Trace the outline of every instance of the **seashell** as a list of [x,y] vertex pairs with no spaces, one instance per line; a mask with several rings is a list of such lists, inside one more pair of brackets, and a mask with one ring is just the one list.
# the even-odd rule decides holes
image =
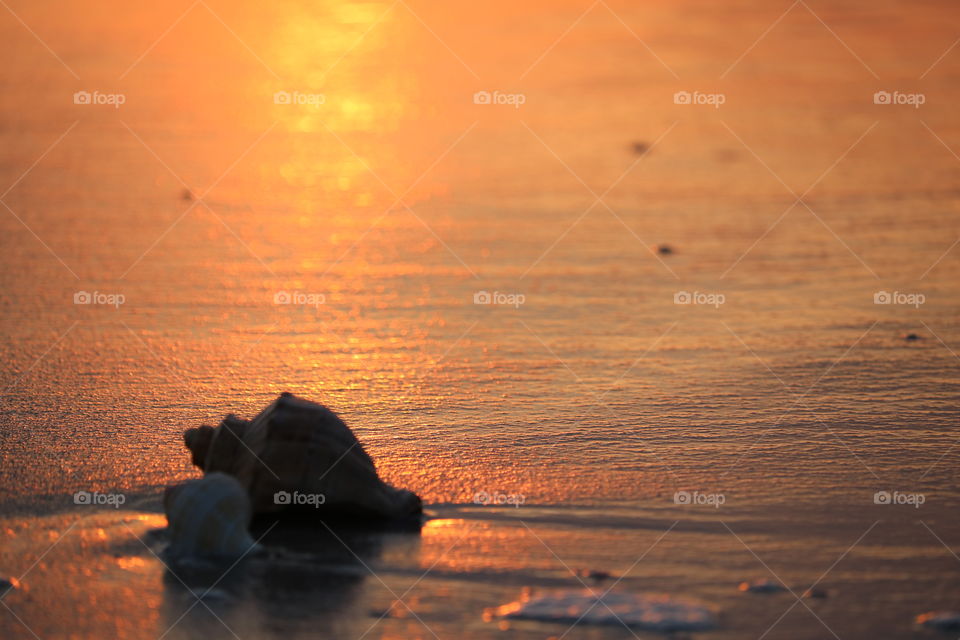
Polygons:
[[332,411],[321,405],[284,393],[252,420],[246,421],[229,414],[216,429],[206,426],[188,430],[184,435],[185,444],[192,454],[193,463],[206,473],[221,472],[233,475],[248,492],[255,515],[270,514],[295,509],[317,515],[343,515],[361,518],[395,519],[418,515],[422,511],[420,498],[410,491],[397,489],[383,482],[377,474],[374,463],[347,425]]
[[252,515],[250,501],[244,488],[237,479],[225,473],[213,472],[200,478],[167,488],[164,497],[164,508],[168,521],[168,531],[170,542],[167,552],[173,558],[205,556],[231,558],[237,558],[249,553],[256,545],[248,531]]

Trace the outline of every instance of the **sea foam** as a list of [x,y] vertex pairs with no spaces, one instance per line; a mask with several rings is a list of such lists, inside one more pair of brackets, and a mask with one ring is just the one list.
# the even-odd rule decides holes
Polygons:
[[637,594],[626,592],[605,593],[599,590],[578,589],[546,592],[535,595],[524,593],[518,601],[506,604],[488,611],[488,617],[496,616],[508,619],[521,619],[584,625],[617,625],[624,624],[630,627],[658,631],[685,631],[711,629],[716,623],[715,615],[709,608],[699,603],[665,594]]

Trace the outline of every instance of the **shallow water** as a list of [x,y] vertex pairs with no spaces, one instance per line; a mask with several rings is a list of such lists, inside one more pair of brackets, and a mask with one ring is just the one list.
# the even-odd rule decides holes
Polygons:
[[[911,622],[914,612],[951,599],[958,586],[953,571],[944,571],[947,551],[912,518],[891,518],[849,538],[846,528],[812,524],[808,514],[779,510],[776,524],[736,510],[718,518],[691,516],[669,523],[647,508],[621,511],[558,508],[492,509],[437,507],[421,533],[359,534],[341,531],[285,532],[265,526],[255,533],[270,555],[251,555],[235,566],[167,566],[162,560],[164,516],[152,512],[104,511],[5,522],[0,562],[24,575],[23,587],[2,600],[18,616],[3,623],[8,637],[77,637],[332,637],[622,638],[657,637],[657,633],[615,625],[572,625],[568,615],[520,621],[496,615],[496,608],[524,598],[591,588],[616,594],[665,594],[715,611],[716,628],[695,634],[722,639],[748,637],[869,637],[884,628],[883,637],[917,638]],[[769,594],[742,593],[736,586],[740,578],[782,580],[788,590]],[[575,575],[586,569],[606,571],[612,577],[600,582]],[[800,599],[806,588],[816,584],[826,597]],[[928,525],[938,530],[952,526],[949,520],[931,520]]]
[[[11,4],[0,20],[7,65],[0,101],[2,236],[3,403],[0,407],[0,504],[35,559],[47,545],[42,529],[63,530],[78,514],[76,491],[122,492],[135,510],[166,484],[195,475],[181,445],[182,429],[235,412],[248,417],[284,389],[324,402],[347,419],[390,482],[418,491],[450,526],[428,525],[421,542],[403,542],[384,564],[388,582],[406,583],[410,566],[425,571],[436,558],[440,530],[463,536],[471,551],[420,583],[437,601],[423,605],[447,635],[499,633],[482,611],[517,599],[521,588],[579,587],[524,521],[569,565],[624,572],[654,537],[680,521],[656,548],[675,552],[626,587],[700,597],[722,610],[716,637],[759,635],[792,602],[788,593],[757,600],[735,591],[741,580],[771,577],[749,547],[792,587],[811,583],[879,520],[830,574],[822,619],[841,637],[910,637],[914,614],[957,606],[956,522],[957,324],[960,140],[953,109],[960,63],[950,3],[804,3],[781,7],[755,1],[705,8],[696,2],[497,4],[472,7],[403,3],[216,3],[150,8],[65,2]],[[67,547],[82,555],[49,555],[47,581],[81,594],[83,573],[101,565],[118,572],[98,593],[159,622],[165,594],[162,566],[140,549],[143,573],[115,568],[109,555]],[[821,637],[827,630],[799,604],[767,637]],[[41,637],[67,635],[75,617],[64,608],[44,617],[24,602]],[[415,621],[389,617],[370,637],[430,635]],[[924,94],[923,106],[873,104],[877,90]],[[123,106],[73,104],[74,91],[123,94]],[[674,104],[677,91],[724,94],[722,106]],[[524,295],[521,306],[473,304],[479,290]],[[473,104],[475,91],[524,95],[521,106]],[[124,295],[121,306],[73,304],[78,291]],[[923,305],[873,304],[878,291],[923,294]],[[325,97],[322,106],[274,104],[277,90]],[[724,295],[723,305],[673,303],[680,291]],[[5,549],[0,573],[20,574],[33,560]],[[274,304],[278,291],[323,297],[323,304]],[[501,512],[472,506],[476,496],[523,502]],[[360,597],[389,604],[374,578],[365,578]],[[538,637],[564,630],[517,622],[512,631]],[[877,490],[916,502],[922,506],[873,504]],[[362,609],[332,617],[352,628],[368,622]],[[13,617],[0,615],[3,632],[30,635]],[[622,629],[583,629],[581,637],[620,636]],[[257,635],[280,634],[269,611]],[[675,492],[699,500],[724,504],[677,505]],[[148,627],[133,623],[116,635],[135,637]],[[64,581],[55,559],[77,570]],[[106,613],[96,624],[122,624]]]

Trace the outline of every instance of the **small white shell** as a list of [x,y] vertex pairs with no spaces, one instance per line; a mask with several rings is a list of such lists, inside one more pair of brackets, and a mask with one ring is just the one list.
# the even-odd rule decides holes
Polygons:
[[252,513],[250,502],[245,489],[235,478],[227,474],[214,472],[197,479],[167,489],[164,500],[165,511],[168,519],[168,532],[170,539],[168,554],[172,557],[205,556],[236,558],[250,552],[255,543],[248,531]]

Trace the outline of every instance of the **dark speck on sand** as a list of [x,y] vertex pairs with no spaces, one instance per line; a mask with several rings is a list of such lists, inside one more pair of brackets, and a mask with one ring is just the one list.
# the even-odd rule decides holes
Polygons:
[[742,582],[738,587],[739,591],[753,593],[777,593],[787,590],[782,584],[776,581],[768,579],[760,579],[750,582]]
[[19,581],[15,578],[11,577],[12,578],[0,578],[0,596],[12,590],[17,589],[19,585]]
[[599,583],[612,577],[610,573],[602,570],[581,569],[577,571],[578,577],[589,579]]
[[949,611],[935,611],[923,614],[917,617],[916,621],[920,626],[946,632],[956,631],[960,630],[960,613]]

